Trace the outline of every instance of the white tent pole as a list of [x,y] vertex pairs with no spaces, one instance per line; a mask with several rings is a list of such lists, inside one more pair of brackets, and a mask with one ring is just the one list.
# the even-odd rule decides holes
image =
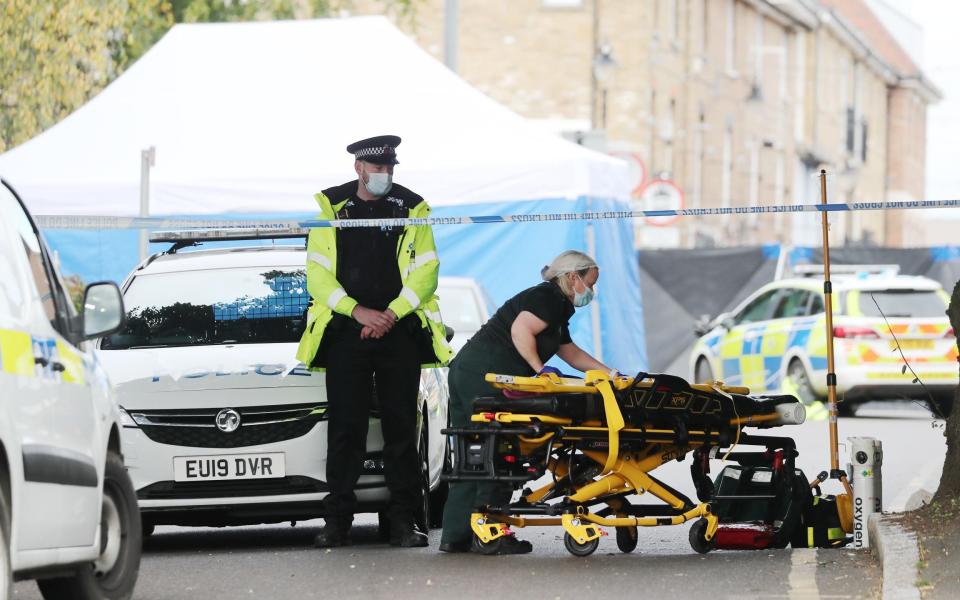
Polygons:
[[[593,346],[593,354],[596,359],[602,362],[603,358],[601,327],[601,318],[599,300],[595,298],[590,305],[591,326]],[[589,255],[596,260],[596,244],[594,227],[592,222],[588,222],[586,229],[586,234],[587,250]]]
[[[152,146],[141,151],[140,203],[139,217],[149,217],[149,179],[150,169],[155,163],[155,147]],[[139,258],[142,262],[148,256],[148,231],[145,229],[139,229]]]

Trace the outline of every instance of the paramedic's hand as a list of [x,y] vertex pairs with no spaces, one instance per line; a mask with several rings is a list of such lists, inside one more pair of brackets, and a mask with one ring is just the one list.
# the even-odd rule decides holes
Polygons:
[[[395,318],[389,314],[358,305],[354,309],[351,315],[357,322],[364,326],[361,332],[361,338],[365,339],[369,337],[379,338],[386,334],[393,326],[395,322]],[[366,331],[367,335],[363,335]]]
[[544,366],[536,375],[541,376],[547,374],[554,374],[558,376],[558,377],[562,377],[563,375],[560,370],[554,367],[550,366]]

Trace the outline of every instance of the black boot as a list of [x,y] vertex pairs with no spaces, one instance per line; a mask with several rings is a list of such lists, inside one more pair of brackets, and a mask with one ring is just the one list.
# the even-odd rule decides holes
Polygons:
[[410,547],[428,547],[428,539],[426,535],[417,530],[412,520],[395,520],[391,522],[391,530],[389,542],[391,546]]
[[350,546],[352,543],[350,536],[351,523],[344,524],[343,522],[331,519],[327,519],[325,525],[319,534],[315,537],[314,544],[316,548],[330,548],[344,546]]

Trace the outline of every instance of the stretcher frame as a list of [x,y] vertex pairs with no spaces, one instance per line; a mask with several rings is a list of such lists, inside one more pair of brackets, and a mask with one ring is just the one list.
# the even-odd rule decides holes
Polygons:
[[[521,484],[551,473],[551,481],[533,490],[525,488],[519,500],[504,506],[484,506],[470,516],[475,548],[482,553],[495,553],[498,539],[513,534],[509,527],[562,526],[567,550],[581,557],[592,553],[605,533],[600,527],[616,527],[618,547],[627,552],[637,547],[637,527],[678,525],[699,518],[691,532],[691,544],[699,551],[708,551],[719,527],[719,518],[710,511],[711,496],[698,493],[698,503],[651,475],[652,471],[670,461],[683,459],[689,451],[710,449],[716,455],[725,447],[727,458],[736,459],[759,453],[732,453],[734,445],[782,449],[792,473],[795,448],[790,438],[743,434],[743,426],[772,426],[782,416],[776,412],[741,416],[723,408],[724,397],[735,407],[731,394],[748,395],[749,389],[715,383],[689,385],[680,378],[642,373],[634,377],[612,377],[600,371],[589,371],[583,380],[549,374],[532,378],[488,373],[485,379],[497,388],[533,394],[600,394],[602,401],[602,420],[577,423],[570,417],[525,412],[485,411],[472,415],[473,427],[446,429],[455,438],[457,463],[466,455],[470,437],[485,436],[491,441],[483,446],[484,474],[475,476],[456,468],[444,478],[451,482],[476,480]],[[716,427],[701,427],[682,431],[668,427],[627,426],[621,407],[625,393],[652,388],[665,378],[681,383],[698,396],[716,398]],[[506,438],[519,440],[519,455],[530,456],[539,451],[543,456],[543,467],[525,473],[499,474],[495,465],[497,441]],[[582,456],[576,467],[593,466],[587,481],[572,480],[575,456]],[[661,501],[663,505],[630,504],[629,497],[649,494]],[[684,395],[668,390],[661,402],[674,402],[680,409]],[[702,406],[702,413],[711,409],[709,402]]]

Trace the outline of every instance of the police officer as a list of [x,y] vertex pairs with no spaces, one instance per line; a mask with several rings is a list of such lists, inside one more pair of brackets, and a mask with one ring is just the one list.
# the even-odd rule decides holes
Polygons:
[[[440,318],[436,295],[439,262],[431,227],[410,225],[403,227],[367,227],[313,228],[308,236],[307,285],[312,300],[297,357],[312,369],[325,369],[329,419],[326,474],[330,493],[325,501],[326,524],[314,542],[319,548],[348,545],[356,502],[355,489],[365,456],[368,423],[374,392],[377,398],[384,442],[383,455],[385,478],[391,496],[387,512],[390,523],[390,544],[400,547],[426,547],[428,537],[414,527],[417,507],[422,506],[417,427],[417,404],[421,366],[445,365],[452,356]],[[329,220],[428,217],[430,209],[422,197],[392,181],[399,136],[387,135],[361,140],[348,146],[358,178],[315,195],[321,211],[318,218]]]

